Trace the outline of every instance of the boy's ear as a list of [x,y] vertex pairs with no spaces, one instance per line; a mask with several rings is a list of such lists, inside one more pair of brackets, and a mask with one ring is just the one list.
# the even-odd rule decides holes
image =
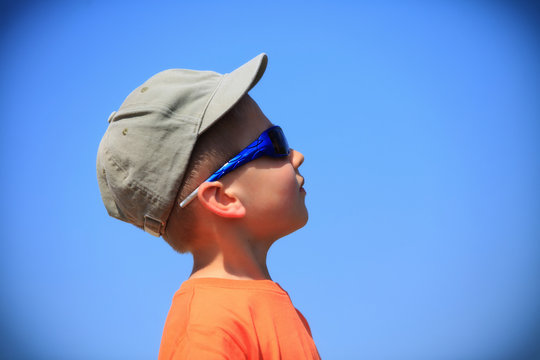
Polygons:
[[198,196],[198,200],[203,206],[203,207],[217,215],[228,218],[240,218],[244,217],[246,212],[245,208],[239,199],[233,194],[227,194],[225,191],[222,183],[218,181],[212,182],[205,182],[200,185],[197,196]]

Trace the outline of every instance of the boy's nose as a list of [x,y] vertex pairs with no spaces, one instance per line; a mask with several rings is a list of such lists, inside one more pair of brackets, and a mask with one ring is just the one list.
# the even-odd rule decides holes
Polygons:
[[290,151],[290,155],[289,153],[290,160],[294,168],[298,168],[304,161],[304,155],[300,152],[291,148]]

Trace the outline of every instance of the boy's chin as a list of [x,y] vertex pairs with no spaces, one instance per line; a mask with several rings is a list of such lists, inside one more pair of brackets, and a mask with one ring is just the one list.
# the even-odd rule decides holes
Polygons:
[[287,233],[282,236],[284,236],[288,235],[302,228],[307,224],[309,217],[309,215],[306,208],[304,215],[303,213],[302,216],[296,219],[297,221],[294,222],[294,224]]
[[305,226],[307,223],[309,219],[309,214],[307,210],[307,207],[305,211],[305,216],[304,216],[302,224],[299,228],[299,229]]

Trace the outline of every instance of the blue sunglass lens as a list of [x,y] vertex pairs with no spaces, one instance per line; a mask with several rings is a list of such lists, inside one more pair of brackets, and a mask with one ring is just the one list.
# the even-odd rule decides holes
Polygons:
[[268,136],[273,146],[276,155],[289,155],[289,146],[287,141],[281,128],[277,127],[273,127],[268,132]]

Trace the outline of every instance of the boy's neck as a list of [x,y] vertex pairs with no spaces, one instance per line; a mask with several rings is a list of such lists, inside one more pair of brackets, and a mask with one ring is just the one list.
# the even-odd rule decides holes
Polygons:
[[250,241],[246,238],[238,236],[220,236],[220,238],[213,241],[206,240],[206,246],[200,246],[192,250],[193,260],[193,269],[190,278],[198,278],[209,277],[216,278],[261,280],[265,279],[272,280],[269,273],[266,262],[267,254],[270,247],[271,243],[262,243]]

